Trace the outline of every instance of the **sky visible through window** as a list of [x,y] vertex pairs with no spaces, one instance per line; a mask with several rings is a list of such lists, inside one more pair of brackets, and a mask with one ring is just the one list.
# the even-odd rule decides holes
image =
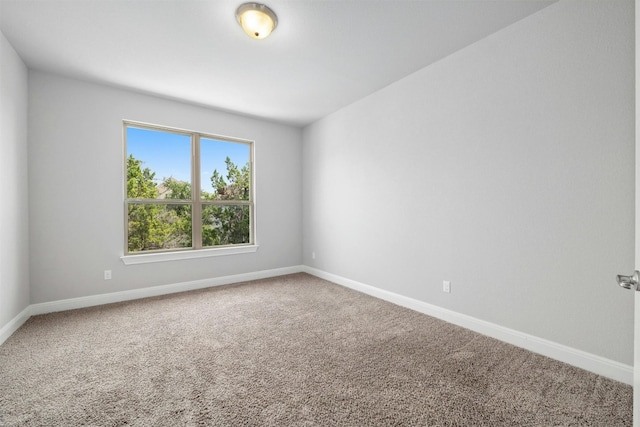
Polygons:
[[[180,181],[191,182],[191,140],[190,136],[155,130],[126,127],[127,157],[132,154],[135,158],[143,161],[142,167],[147,168],[156,173],[155,182],[159,184],[166,178],[172,177]],[[215,168],[222,176],[226,176],[227,171],[225,161],[227,155],[240,169],[250,160],[250,145],[241,143],[237,143],[201,137],[201,181],[202,191],[213,192],[215,188],[211,187],[210,178]]]

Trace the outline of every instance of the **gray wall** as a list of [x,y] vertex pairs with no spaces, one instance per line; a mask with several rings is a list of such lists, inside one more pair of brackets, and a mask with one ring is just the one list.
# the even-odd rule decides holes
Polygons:
[[0,329],[29,305],[30,301],[29,288],[29,253],[27,152],[27,100],[28,96],[27,81],[27,68],[1,32],[0,35],[0,181],[2,185],[0,217]]
[[[634,30],[632,1],[582,2],[559,2],[303,129],[303,260],[306,265],[617,361],[633,365],[633,298],[614,283],[616,273],[634,271]],[[442,280],[452,281],[452,294],[442,293]]]
[[[31,251],[31,303],[37,303],[189,281],[301,265],[301,130],[141,94],[30,71],[29,76],[29,152]],[[123,188],[123,156],[122,119],[127,119],[216,134],[255,140],[256,177],[257,239],[260,246],[256,253],[138,265],[125,266],[120,259],[124,247]],[[105,269],[113,270],[113,280],[104,281],[102,274]]]

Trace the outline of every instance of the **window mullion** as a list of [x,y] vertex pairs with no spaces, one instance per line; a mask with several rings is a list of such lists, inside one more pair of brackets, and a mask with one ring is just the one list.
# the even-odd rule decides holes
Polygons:
[[200,134],[193,134],[192,137],[192,240],[194,249],[202,249],[202,213],[200,173],[201,166],[200,151]]

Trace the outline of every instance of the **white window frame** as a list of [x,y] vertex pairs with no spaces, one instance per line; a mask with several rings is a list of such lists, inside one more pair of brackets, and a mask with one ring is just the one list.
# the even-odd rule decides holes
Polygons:
[[[124,250],[121,259],[127,265],[188,259],[217,256],[232,255],[256,252],[258,248],[256,241],[255,214],[255,186],[254,141],[245,139],[218,135],[128,120],[123,120],[123,169],[124,243]],[[126,138],[127,130],[131,127],[191,136],[191,200],[188,202],[170,199],[127,199],[127,143]],[[200,193],[200,138],[213,139],[233,143],[245,144],[249,146],[250,182],[249,201],[212,200],[202,201]],[[128,205],[133,204],[185,204],[191,206],[192,224],[192,247],[133,252],[128,252]],[[249,243],[208,247],[202,247],[202,209],[203,205],[240,205],[249,206]]]

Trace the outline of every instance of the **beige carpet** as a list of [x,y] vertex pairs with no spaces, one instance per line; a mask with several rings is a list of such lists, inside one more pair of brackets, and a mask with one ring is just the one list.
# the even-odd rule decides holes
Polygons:
[[632,424],[632,391],[630,387],[339,286],[305,274],[295,275],[129,302],[33,317],[0,347],[0,425],[97,426],[261,425],[272,426],[547,426],[558,425],[623,426]]

